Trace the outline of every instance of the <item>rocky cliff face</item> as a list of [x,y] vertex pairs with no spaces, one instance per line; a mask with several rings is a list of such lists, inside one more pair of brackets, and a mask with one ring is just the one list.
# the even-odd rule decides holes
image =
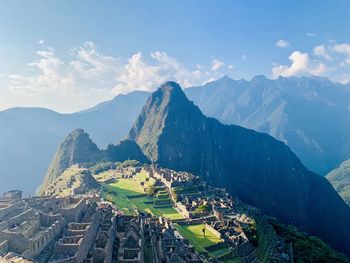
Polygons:
[[123,141],[116,145],[109,145],[106,150],[101,150],[93,143],[88,134],[81,129],[77,129],[68,135],[58,148],[45,176],[43,183],[40,188],[39,193],[42,194],[50,184],[68,168],[74,164],[93,163],[101,161],[121,162],[127,160],[136,160],[145,163],[149,162],[148,158],[143,154],[139,146],[133,141],[127,140]]
[[201,112],[198,107],[188,100],[178,84],[171,82],[167,82],[151,95],[129,134],[129,138],[135,140],[150,159],[161,166],[190,172],[203,177],[212,184],[219,187],[224,187],[244,201],[261,209],[266,213],[277,217],[284,222],[293,224],[312,234],[316,234],[334,246],[350,255],[350,227],[348,223],[350,219],[350,210],[334,190],[327,180],[307,170],[293,152],[283,143],[266,134],[260,133],[234,125],[224,125],[214,119],[205,117]]
[[350,160],[345,160],[340,166],[329,173],[326,177],[346,203],[350,206]]

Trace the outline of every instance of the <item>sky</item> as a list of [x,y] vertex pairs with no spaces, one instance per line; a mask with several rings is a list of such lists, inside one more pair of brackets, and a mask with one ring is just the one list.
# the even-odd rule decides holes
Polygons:
[[309,75],[323,76],[342,83],[350,82],[350,0],[323,1],[305,0],[284,1],[266,0],[249,1],[221,0],[182,0],[166,1],[152,0],[146,1],[68,0],[34,1],[2,0],[0,4],[0,110],[18,106],[48,108],[65,113],[81,110],[118,95],[137,90],[153,91],[165,80],[174,80],[180,83],[184,88],[205,83],[227,75],[235,79],[250,79],[256,75],[264,75],[269,78]]

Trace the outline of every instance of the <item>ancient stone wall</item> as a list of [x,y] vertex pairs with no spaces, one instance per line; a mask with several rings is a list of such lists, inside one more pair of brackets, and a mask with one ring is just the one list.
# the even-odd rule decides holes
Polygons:
[[5,253],[7,253],[9,249],[8,245],[8,241],[6,240],[1,242],[0,243],[0,256],[3,256],[7,254]]
[[32,217],[34,214],[34,210],[32,209],[28,209],[28,210],[13,217],[7,221],[8,223],[8,227],[11,228],[12,228],[13,225],[16,225],[22,223],[24,221],[28,218]]
[[68,204],[64,204],[66,205],[60,210],[60,212],[64,218],[68,221],[73,222],[78,222],[80,219],[83,213],[87,208],[86,202],[85,198],[80,198],[78,199],[74,198],[70,198],[70,200]]

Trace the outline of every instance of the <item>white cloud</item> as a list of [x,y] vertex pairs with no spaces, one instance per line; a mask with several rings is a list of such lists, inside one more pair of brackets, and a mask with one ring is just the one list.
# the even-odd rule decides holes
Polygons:
[[182,65],[177,59],[164,52],[157,51],[150,54],[150,57],[147,59],[140,53],[135,54],[129,59],[127,64],[123,68],[122,73],[116,77],[118,83],[113,90],[116,93],[123,93],[138,89],[136,90],[152,91],[162,83],[168,80],[175,80],[183,87],[187,87],[202,84],[213,78],[217,78],[223,75],[219,72],[216,72],[219,68],[212,72],[213,63],[210,71],[205,67],[201,65],[196,65],[196,69],[191,70]]
[[316,46],[313,50],[313,53],[317,56],[323,57],[324,58],[328,60],[332,60],[332,58],[328,52],[327,51],[324,45],[318,45],[320,46]]
[[38,40],[37,44],[38,42],[38,45],[43,45],[44,44],[44,40],[43,39],[39,39],[41,40]]
[[213,59],[211,62],[212,66],[211,69],[212,71],[216,71],[225,66],[225,63],[224,62],[217,59]]
[[43,51],[38,51],[37,55],[41,58],[27,65],[32,67],[40,72],[36,75],[30,76],[24,76],[16,74],[11,74],[8,76],[11,82],[10,90],[17,94],[22,93],[32,95],[36,93],[49,94],[53,91],[56,92],[66,92],[69,87],[73,84],[74,80],[70,78],[67,74],[66,70],[66,66],[64,62],[54,54],[54,50],[50,48],[50,49]]
[[10,89],[14,94],[27,96],[40,97],[53,96],[59,100],[70,100],[93,101],[97,97],[105,99],[110,97],[109,88],[113,86],[115,82],[115,74],[118,73],[119,67],[115,59],[104,55],[97,52],[96,48],[92,43],[88,42],[73,51],[74,60],[69,61],[65,61],[57,56],[54,49],[50,48],[46,50],[37,51],[38,59],[28,64],[35,73],[29,76],[14,74],[8,76],[11,84]]
[[290,42],[289,42],[286,40],[281,39],[281,40],[276,41],[276,46],[280,48],[288,48],[290,46]]
[[272,73],[274,78],[277,78],[278,76],[291,77],[289,76],[304,75],[302,74],[309,75],[314,75],[318,76],[321,75],[327,71],[326,67],[323,63],[316,61],[311,60],[308,54],[307,53],[303,53],[299,51],[294,51],[289,57],[292,63],[289,65],[275,65],[272,69]]
[[234,69],[234,65],[228,65],[227,69],[232,70]]
[[147,55],[136,53],[126,60],[101,53],[93,42],[86,42],[82,46],[72,49],[69,59],[62,59],[53,48],[37,51],[38,59],[28,64],[31,74],[29,75],[11,74],[7,76],[10,82],[10,89],[15,96],[23,98],[30,96],[30,101],[50,101],[51,107],[63,112],[73,111],[96,104],[102,100],[109,99],[120,93],[125,93],[136,90],[152,91],[165,81],[172,80],[179,82],[182,87],[200,85],[210,80],[220,78],[228,69],[224,68],[225,62],[215,59],[206,65],[197,65],[192,69],[187,67],[165,52],[157,51]]
[[312,32],[307,32],[306,36],[307,35],[309,37],[314,37],[318,35]]
[[338,53],[341,54],[346,55],[346,58],[345,63],[350,64],[350,44],[344,43],[340,44],[336,44],[333,46],[333,50]]

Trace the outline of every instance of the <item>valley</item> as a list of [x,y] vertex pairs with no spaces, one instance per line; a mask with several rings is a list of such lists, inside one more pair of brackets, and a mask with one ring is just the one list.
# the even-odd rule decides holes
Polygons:
[[[319,239],[310,237],[279,223],[276,219],[265,216],[257,209],[241,202],[238,198],[231,195],[224,189],[213,187],[201,178],[185,172],[180,172],[152,165],[143,165],[136,161],[126,161],[121,163],[101,162],[69,167],[48,186],[44,196],[23,198],[20,191],[12,191],[4,194],[0,201],[2,205],[0,209],[0,258],[28,262],[47,262],[52,263],[91,260],[97,262],[135,262],[171,262],[175,258],[180,262],[243,262],[291,262],[296,261],[325,259],[329,262],[349,262],[344,255],[337,253]],[[26,236],[30,245],[26,250],[20,250],[14,243],[18,233],[25,232],[33,225],[37,225],[33,234]],[[59,228],[55,227],[54,234],[47,234],[44,228],[52,229],[41,219],[46,217],[58,220]],[[13,228],[6,228],[21,218],[28,218],[25,222]],[[37,242],[43,245],[35,246],[36,238],[42,233],[46,234]],[[74,244],[74,249],[68,247]]]
[[313,0],[279,1],[205,0],[197,1],[73,0],[2,0],[0,12],[0,263],[350,263],[350,34],[349,19],[350,1],[342,0],[322,1]]

